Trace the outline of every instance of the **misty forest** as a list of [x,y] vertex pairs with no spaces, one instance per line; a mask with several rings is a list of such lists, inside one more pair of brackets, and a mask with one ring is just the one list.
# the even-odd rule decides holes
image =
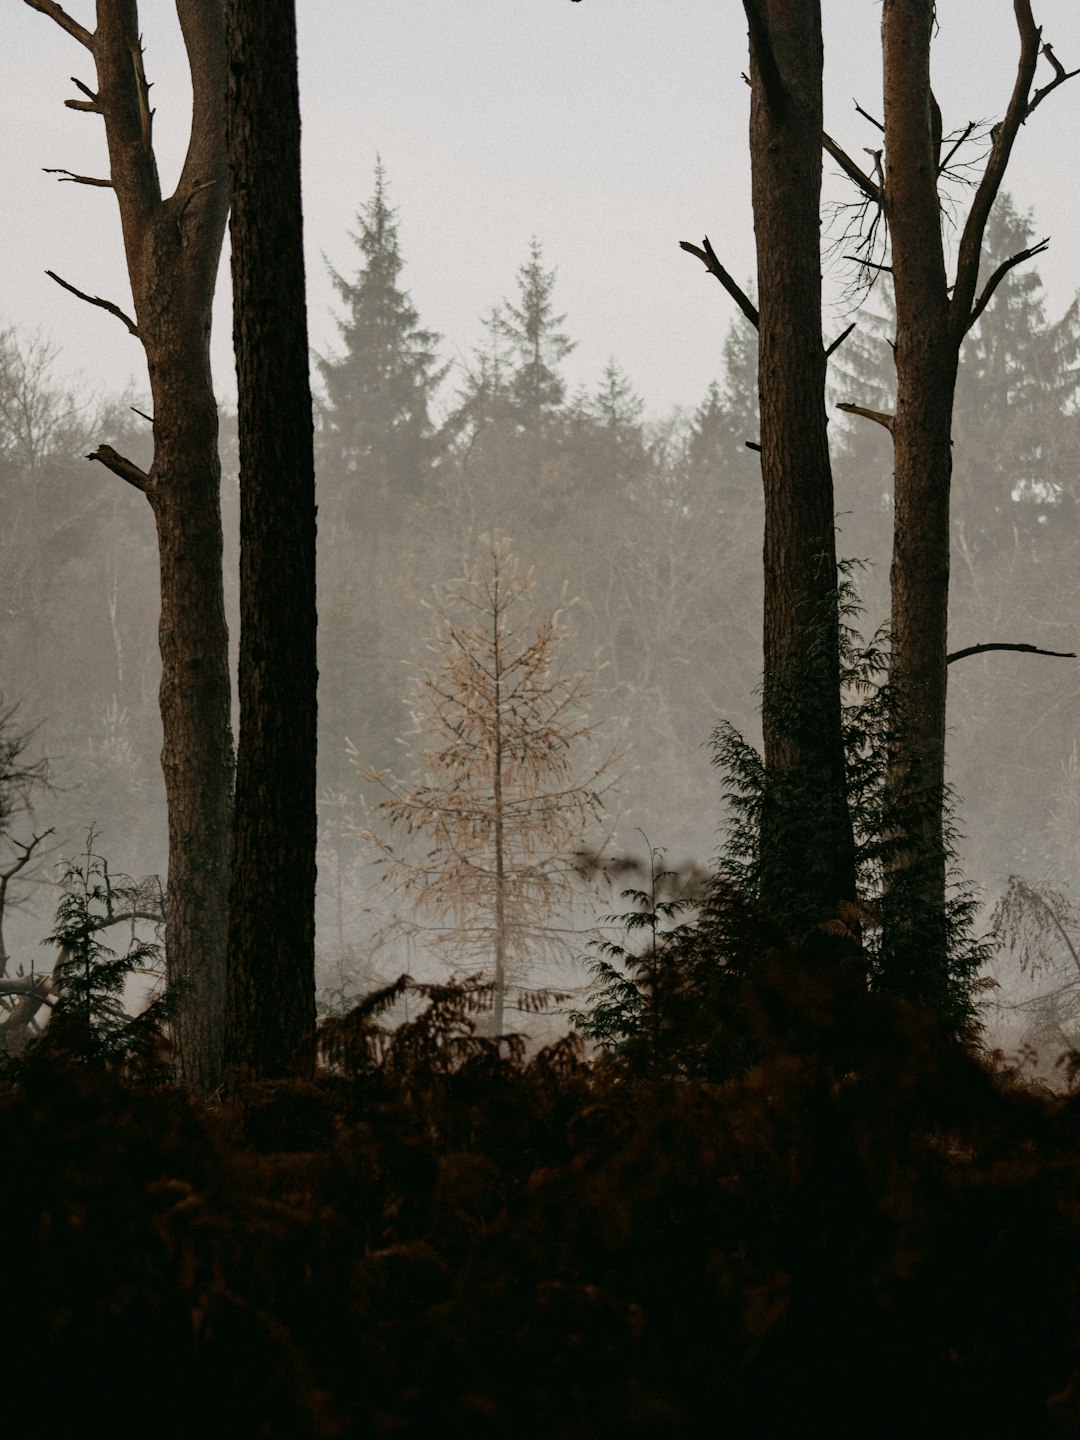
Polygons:
[[[154,151],[153,63],[134,0],[97,0],[94,22],[47,0],[24,0],[70,47],[74,108],[102,133],[100,173],[57,178],[103,189],[130,293],[102,298],[54,271],[76,326],[128,327],[146,361],[134,389],[91,395],[64,379],[61,344],[10,324],[0,330],[0,1126],[2,1230],[12,1239],[0,1312],[16,1360],[1,1408],[50,1436],[113,1434],[650,1436],[1080,1436],[1080,296],[1057,314],[1043,294],[1041,221],[1009,192],[1011,152],[1073,124],[1080,65],[1040,29],[1037,0],[1012,0],[1015,82],[994,116],[972,120],[930,87],[937,26],[972,22],[927,0],[883,0],[880,87],[836,138],[823,128],[821,4],[743,0],[748,48],[716,80],[730,106],[747,101],[756,275],[735,278],[719,231],[671,236],[672,262],[728,326],[714,369],[686,405],[660,411],[613,356],[587,386],[567,380],[576,327],[539,228],[511,261],[485,257],[492,290],[477,348],[435,332],[410,296],[409,261],[430,238],[413,232],[374,134],[358,146],[354,224],[330,255],[336,343],[311,347],[303,250],[296,22],[292,0],[175,0],[194,96],[186,159],[166,195]],[[231,272],[235,392],[210,370],[212,298]],[[822,267],[843,286],[844,320],[823,307]]]

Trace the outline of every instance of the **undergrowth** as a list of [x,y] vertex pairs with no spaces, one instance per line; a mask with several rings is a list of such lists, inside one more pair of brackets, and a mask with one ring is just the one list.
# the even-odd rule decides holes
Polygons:
[[[616,1056],[590,1064],[573,1038],[535,1054],[478,1032],[483,993],[461,986],[426,987],[418,1015],[394,1031],[385,1022],[395,987],[322,1029],[318,1079],[253,1086],[225,1107],[203,1108],[177,1089],[130,1085],[117,1066],[74,1064],[48,1036],[0,1087],[0,1224],[9,1244],[0,1304],[9,1375],[5,1404],[37,1416],[37,1434],[264,1437],[442,1435],[556,1437],[737,1435],[743,1437],[1073,1436],[1080,1428],[1079,1099],[1042,1097],[989,1066],[925,1014],[858,986],[843,968],[812,975],[774,958],[740,984],[737,1009],[758,1061],[723,1084],[640,1071]],[[56,1383],[40,1383],[43,1356]]]

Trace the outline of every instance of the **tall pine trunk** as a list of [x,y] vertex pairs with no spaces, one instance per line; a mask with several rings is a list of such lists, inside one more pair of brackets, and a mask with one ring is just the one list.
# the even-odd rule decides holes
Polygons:
[[750,22],[752,87],[750,141],[759,295],[759,378],[765,519],[764,560],[765,592],[763,716],[766,785],[761,828],[761,899],[774,916],[815,948],[830,949],[819,927],[855,898],[854,845],[847,802],[839,688],[837,588],[833,489],[824,394],[826,361],[821,326],[820,219],[822,103],[822,46],[819,4],[756,0],[746,6]]
[[947,972],[946,893],[946,848],[943,832],[950,526],[951,428],[959,349],[949,323],[950,297],[943,246],[938,181],[937,137],[930,83],[930,50],[934,20],[933,0],[886,0],[882,20],[885,146],[885,211],[890,234],[896,313],[896,410],[894,420],[894,536],[890,577],[892,644],[890,681],[895,709],[889,780],[889,814],[897,827],[898,851],[893,861],[885,912],[885,984],[908,997],[934,1003],[936,987]]
[[232,1087],[252,1077],[286,1076],[310,1065],[315,1018],[314,925],[316,821],[316,683],[315,496],[300,184],[300,135],[294,0],[229,0],[226,7],[229,57],[228,122],[235,350],[237,364],[241,499],[241,554],[240,715],[226,1007],[226,1080]]
[[97,63],[99,112],[104,116],[112,182],[119,208],[139,339],[146,353],[153,406],[154,460],[144,487],[157,525],[161,585],[160,613],[162,758],[168,813],[169,851],[166,922],[167,976],[179,999],[175,1028],[179,1077],[195,1089],[210,1092],[220,1081],[231,803],[232,751],[228,638],[223,601],[218,420],[209,361],[212,303],[228,205],[225,143],[225,38],[220,0],[176,0],[194,92],[191,133],[180,179],[173,195],[162,198],[152,142],[152,115],[143,67],[136,0],[98,0],[96,32],[83,38]]

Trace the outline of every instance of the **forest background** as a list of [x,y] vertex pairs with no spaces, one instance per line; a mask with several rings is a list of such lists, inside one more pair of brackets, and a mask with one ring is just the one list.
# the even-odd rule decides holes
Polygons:
[[[676,859],[713,856],[721,785],[709,768],[708,734],[724,718],[754,735],[760,659],[760,504],[752,331],[675,243],[707,228],[736,274],[752,271],[742,113],[712,114],[716,68],[742,53],[741,17],[700,16],[714,47],[693,45],[694,23],[664,28],[645,4],[556,13],[535,2],[507,29],[481,4],[441,55],[441,89],[426,58],[390,100],[408,44],[388,6],[372,6],[361,48],[380,85],[352,86],[313,17],[300,49],[322,80],[305,89],[309,244],[319,406],[321,756],[320,953],[324,986],[341,960],[361,979],[374,930],[372,875],[355,834],[362,791],[344,742],[375,767],[397,763],[407,722],[405,661],[421,652],[432,585],[459,573],[482,532],[504,532],[536,574],[541,608],[571,595],[572,664],[599,669],[596,719],[627,726],[629,757],[617,842],[633,849],[638,827]],[[153,539],[136,497],[81,457],[104,439],[138,460],[145,399],[122,380],[132,362],[122,327],[61,294],[41,272],[46,264],[91,293],[123,298],[115,224],[92,189],[58,187],[40,166],[81,166],[75,128],[50,131],[60,107],[33,104],[43,128],[10,159],[36,198],[32,247],[13,237],[4,317],[15,325],[3,355],[3,689],[52,759],[57,794],[40,811],[69,852],[94,821],[116,865],[138,874],[164,870],[155,630],[157,582]],[[1076,388],[1079,333],[1064,242],[1008,278],[966,348],[956,419],[952,646],[1013,639],[1060,650],[1076,649]],[[1080,817],[1075,664],[996,655],[965,660],[951,678],[950,778],[960,799],[961,861],[992,903],[1011,873],[1067,889],[1072,879]],[[833,412],[840,554],[874,563],[857,578],[869,631],[884,617],[890,510],[887,436]],[[1026,139],[989,231],[988,266],[1050,233],[1066,237],[1077,188],[1062,172],[1064,145]],[[993,111],[1012,58],[1003,6],[1000,46],[985,25],[986,68],[957,61],[970,39],[958,18],[943,33],[941,100],[957,124]],[[882,303],[873,292],[832,371],[832,398],[888,409]],[[32,15],[16,14],[11,25],[26,32],[15,99],[49,81],[62,88],[69,64]],[[161,137],[186,104],[169,96],[169,36],[147,35]],[[595,44],[617,45],[649,74],[598,65],[585,132],[577,102]],[[867,26],[865,97],[873,100],[876,6],[837,5],[828,20]],[[847,149],[873,141],[847,100],[857,76],[833,84]],[[831,261],[836,331],[852,317],[851,266]],[[379,474],[377,499],[360,501],[354,481],[359,466]],[[1060,8],[1042,17],[1063,48],[1074,20]],[[446,122],[447,81],[462,95],[484,96]],[[45,930],[30,910],[15,938],[25,951]],[[654,48],[661,28],[677,31],[658,66]],[[382,189],[372,180],[377,149],[387,164]],[[218,367],[227,404],[229,366]]]

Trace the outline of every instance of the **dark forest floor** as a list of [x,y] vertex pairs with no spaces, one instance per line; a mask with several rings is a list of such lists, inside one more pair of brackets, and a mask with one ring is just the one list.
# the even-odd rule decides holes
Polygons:
[[[6,1239],[0,1318],[6,1364],[4,1414],[32,1416],[35,1435],[178,1437],[437,1436],[593,1437],[606,1436],[861,1437],[1080,1436],[1080,1096],[1038,1093],[942,1035],[923,1016],[883,1004],[833,1012],[798,996],[798,1027],[778,1005],[761,1009],[761,1063],[728,1084],[636,1077],[617,1064],[588,1064],[570,1041],[527,1060],[429,1031],[424,1045],[395,1045],[313,1081],[265,1084],[218,1108],[41,1050],[0,1086],[0,1231]],[[821,1039],[846,1028],[843,1062]]]

